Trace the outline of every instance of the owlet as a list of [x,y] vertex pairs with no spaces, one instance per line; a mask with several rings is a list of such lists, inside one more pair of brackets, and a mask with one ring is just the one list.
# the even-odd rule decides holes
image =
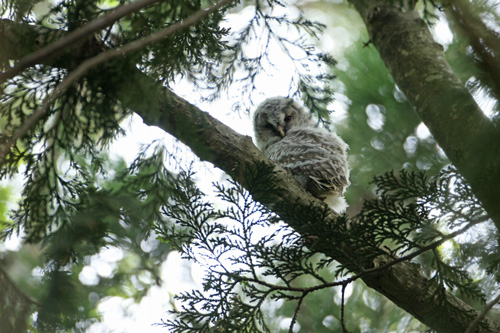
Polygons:
[[273,97],[266,100],[258,106],[254,116],[254,128],[257,145],[269,158],[291,172],[296,180],[308,191],[314,196],[326,202],[331,208],[337,212],[345,211],[347,205],[343,196],[345,189],[349,184],[349,170],[346,157],[348,146],[339,136],[320,127],[302,107],[292,99],[283,97]]

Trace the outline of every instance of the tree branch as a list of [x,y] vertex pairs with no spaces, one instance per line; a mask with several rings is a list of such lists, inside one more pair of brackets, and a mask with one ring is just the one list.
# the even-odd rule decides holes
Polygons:
[[[179,21],[162,30],[156,32],[152,34],[129,43],[121,47],[103,52],[83,62],[74,70],[67,75],[64,79],[45,99],[42,105],[31,114],[26,120],[0,147],[0,166],[2,166],[8,153],[13,145],[21,138],[45,115],[49,107],[75,82],[91,69],[112,59],[141,49],[148,45],[152,44],[172,35],[181,30],[197,23],[220,8],[234,0],[220,0],[220,1],[206,9],[199,10],[187,19]],[[58,49],[68,45],[77,41],[79,36],[81,38],[85,35],[77,34],[77,37],[69,38],[67,42],[58,42],[67,39],[66,37],[38,51],[39,56],[26,56],[27,60],[19,66],[13,68],[14,74],[20,72],[25,64],[29,64],[33,65],[34,61],[46,59],[48,55],[46,49]],[[99,25],[90,23],[89,26],[93,27]],[[100,23],[103,20],[97,19]],[[106,19],[101,25],[107,22]]]
[[464,333],[473,333],[476,326],[479,322],[493,307],[495,305],[500,302],[500,295],[499,293],[492,301],[487,304],[486,305],[479,315],[471,322]]
[[111,12],[101,17],[99,17],[80,28],[68,34],[54,42],[35,52],[31,53],[19,60],[19,62],[13,67],[0,74],[0,83],[19,74],[22,70],[39,63],[43,62],[50,57],[55,57],[60,52],[80,41],[92,33],[112,24],[119,19],[144,7],[146,7],[161,0],[139,0],[123,6],[120,6]]
[[377,0],[351,0],[365,22],[371,39],[399,87],[404,93],[449,159],[466,179],[490,216],[494,221],[496,226],[500,231],[500,206],[498,200],[500,192],[500,132],[484,114],[465,87],[455,74],[447,62],[441,45],[435,43],[425,23],[416,11],[400,8],[400,1],[384,2]]
[[[295,206],[299,209],[315,209],[319,212],[325,212],[326,216],[321,222],[335,224],[336,215],[331,211],[327,211],[324,203],[314,198],[295,182],[290,181],[290,175],[281,168],[268,160],[253,144],[250,137],[239,135],[233,130],[157,83],[133,67],[115,88],[115,97],[125,106],[141,116],[146,124],[158,126],[174,136],[191,148],[201,159],[212,163],[223,170],[249,190],[255,200],[259,201],[271,208],[293,227],[301,231],[305,223],[314,223],[314,221],[301,221],[283,207]],[[451,294],[446,292],[447,304],[436,298],[435,293],[440,287],[422,274],[416,266],[406,262],[401,262],[386,269],[363,277],[366,284],[383,294],[399,306],[427,325],[441,332],[461,332],[468,326],[470,320],[453,314],[468,312],[472,318],[478,317],[478,312]],[[314,245],[315,249],[359,271],[359,266],[352,263],[361,262],[363,258],[356,258],[356,253],[350,253],[348,249],[342,249],[342,244],[332,242],[326,234],[316,235],[305,234],[305,238],[313,236],[318,240]],[[281,188],[280,194],[272,197],[264,194],[253,187],[253,181],[249,176],[258,164],[267,165],[274,170],[275,181]],[[496,332],[500,330],[488,318],[481,318],[478,332]],[[120,74],[103,67],[103,76]],[[387,258],[380,258],[378,265],[384,265]],[[347,240],[350,236],[346,230],[344,236]]]

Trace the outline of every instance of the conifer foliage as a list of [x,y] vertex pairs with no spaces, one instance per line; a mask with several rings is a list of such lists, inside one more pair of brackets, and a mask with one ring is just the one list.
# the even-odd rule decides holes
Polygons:
[[[289,331],[293,331],[302,302],[311,294],[329,288],[344,288],[366,274],[385,269],[400,261],[409,260],[423,254],[427,255],[425,264],[437,286],[429,296],[442,299],[443,309],[454,310],[447,306],[445,290],[450,289],[483,303],[486,299],[482,288],[469,274],[470,262],[447,258],[438,248],[447,241],[488,220],[487,216],[463,179],[453,168],[448,168],[429,180],[424,172],[411,172],[404,170],[397,174],[389,172],[374,179],[381,197],[366,202],[360,213],[350,221],[352,239],[346,240],[332,229],[328,234],[333,243],[342,243],[369,263],[380,256],[388,254],[393,258],[381,267],[371,267],[359,274],[345,277],[350,271],[344,266],[322,256],[320,252],[312,251],[303,246],[309,241],[284,224],[276,224],[280,218],[253,200],[251,195],[235,182],[230,181],[228,186],[214,184],[219,199],[227,204],[227,208],[217,211],[203,193],[195,187],[189,172],[180,173],[172,205],[168,206],[166,214],[174,223],[169,227],[157,226],[159,235],[180,251],[186,259],[200,263],[207,271],[203,284],[203,290],[195,290],[177,296],[184,303],[174,319],[163,324],[175,332],[208,332],[215,329],[247,331],[273,331],[265,319],[265,307],[270,301],[285,300],[294,304],[295,308]],[[457,248],[461,253],[468,246],[466,242]],[[497,270],[497,262],[488,264],[490,269]],[[469,313],[460,314],[474,320]],[[345,219],[339,217],[339,223],[346,223]],[[496,246],[494,238],[488,246]],[[324,226],[315,226],[324,232]],[[335,278],[331,280],[332,270]]]

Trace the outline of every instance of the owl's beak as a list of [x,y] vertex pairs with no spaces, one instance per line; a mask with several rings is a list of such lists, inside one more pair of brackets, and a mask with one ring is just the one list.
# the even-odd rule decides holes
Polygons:
[[283,126],[279,125],[278,124],[277,129],[281,137],[284,138],[285,136],[285,132]]

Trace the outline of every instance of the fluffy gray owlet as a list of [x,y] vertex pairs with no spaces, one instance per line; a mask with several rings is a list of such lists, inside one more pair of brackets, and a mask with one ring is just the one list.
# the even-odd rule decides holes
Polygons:
[[314,196],[324,201],[334,210],[338,212],[345,211],[347,205],[343,196],[344,190],[349,184],[349,170],[346,158],[346,152],[348,145],[339,137],[323,128],[317,127],[316,123],[302,107],[290,98],[280,97],[273,97],[266,100],[258,106],[254,116],[254,128],[257,145],[270,159],[277,162],[284,168],[290,170],[296,180],[308,191]]

